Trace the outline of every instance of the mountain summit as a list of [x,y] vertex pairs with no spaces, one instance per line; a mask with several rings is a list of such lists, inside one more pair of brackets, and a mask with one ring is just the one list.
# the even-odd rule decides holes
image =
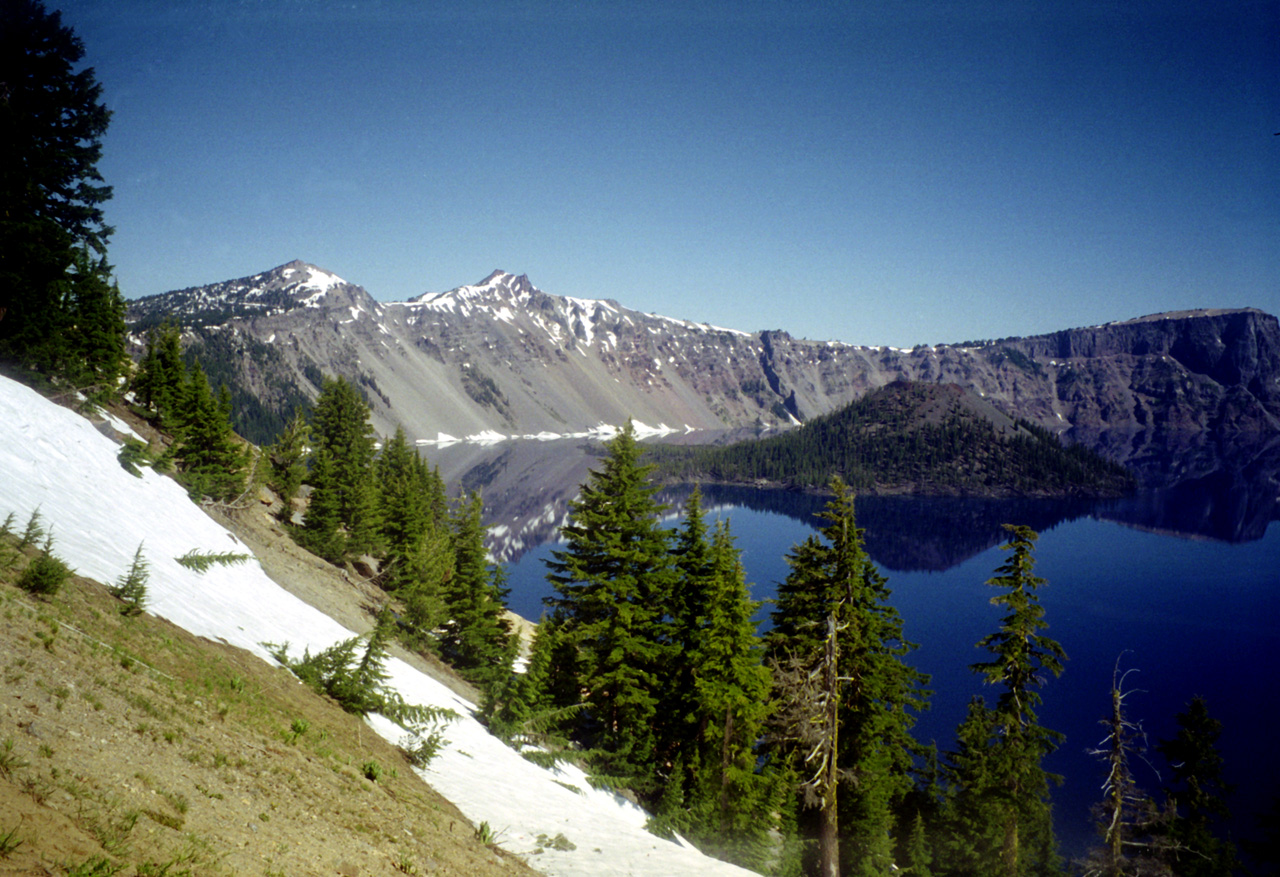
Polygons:
[[420,442],[479,437],[582,434],[631,419],[651,427],[678,431],[790,425],[830,411],[894,381],[946,382],[969,388],[1004,412],[1056,431],[1256,431],[1280,429],[1280,326],[1274,317],[1252,309],[1187,311],[1025,338],[904,350],[795,339],[785,331],[744,332],[634,311],[608,298],[582,299],[544,293],[524,276],[496,270],[479,283],[394,303],[379,303],[362,288],[314,265],[296,261],[253,276],[131,301],[129,315],[135,336],[168,318],[180,322],[211,375],[257,406],[255,439],[264,440],[300,400],[315,397],[323,374],[343,375],[363,388],[372,405],[375,428],[387,435],[399,425]]

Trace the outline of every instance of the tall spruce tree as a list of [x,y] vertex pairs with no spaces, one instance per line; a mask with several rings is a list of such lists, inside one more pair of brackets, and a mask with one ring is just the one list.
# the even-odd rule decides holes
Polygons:
[[148,332],[146,350],[132,382],[135,397],[146,413],[162,427],[172,432],[181,425],[181,412],[185,402],[185,389],[187,385],[186,368],[182,356],[180,331],[172,322],[166,322]]
[[373,550],[377,546],[379,528],[374,471],[375,443],[368,405],[351,384],[341,377],[334,379],[326,378],[312,414],[312,433],[315,443],[311,481],[313,488],[310,507],[303,525],[302,540],[309,548],[329,560],[338,562]]
[[774,827],[772,789],[768,781],[757,769],[757,749],[770,708],[771,677],[763,662],[763,644],[753,619],[761,604],[751,599],[742,563],[727,521],[719,521],[712,537],[713,590],[705,604],[697,637],[691,647],[700,744],[701,781],[695,797],[707,800],[708,819],[694,827],[694,836],[720,857],[758,870],[763,867],[769,859],[768,836]]
[[949,873],[1014,877],[1057,874],[1062,871],[1053,836],[1049,792],[1050,784],[1061,780],[1043,769],[1042,760],[1059,746],[1064,736],[1039,724],[1036,713],[1047,674],[1061,675],[1066,655],[1060,644],[1039,632],[1047,626],[1036,590],[1047,582],[1034,574],[1034,546],[1038,535],[1027,526],[1005,525],[1011,540],[1003,548],[1011,554],[986,584],[1004,590],[990,601],[1005,610],[999,629],[978,642],[993,657],[971,667],[986,683],[1002,689],[993,707],[976,698],[957,734],[957,748],[951,759],[950,779],[954,790],[948,807],[954,844],[949,856]]
[[589,752],[592,770],[602,779],[632,789],[648,802],[660,789],[657,752],[665,733],[658,706],[671,648],[664,614],[674,582],[668,533],[659,526],[660,505],[655,498],[631,422],[611,441],[602,467],[591,472],[577,499],[570,504],[570,522],[561,530],[567,547],[551,554],[547,577],[556,594],[546,599],[552,614],[543,623],[552,627],[558,647],[548,685],[563,698],[575,698],[579,692],[586,708],[576,714],[571,733]]
[[1205,698],[1195,697],[1177,717],[1178,731],[1173,737],[1158,742],[1157,749],[1168,763],[1172,781],[1164,790],[1174,811],[1168,830],[1172,870],[1177,877],[1206,877],[1231,874],[1239,869],[1240,864],[1234,843],[1217,835],[1218,823],[1231,817],[1226,800],[1232,790],[1223,777],[1223,759],[1216,746],[1222,730],[1222,724],[1210,715]]
[[101,102],[101,90],[92,68],[77,69],[84,55],[83,44],[57,12],[49,12],[38,0],[0,0],[0,83],[4,83],[0,111],[0,290],[0,364],[22,376],[51,378],[60,385],[115,378],[123,349],[123,316],[105,281],[106,264],[85,252],[103,255],[111,230],[104,222],[101,205],[112,196],[97,168],[110,113]]
[[442,627],[440,642],[441,656],[466,678],[478,684],[487,692],[494,690],[511,671],[512,648],[510,623],[504,618],[505,579],[500,567],[490,568],[484,543],[483,508],[480,495],[476,493],[463,501],[453,521],[454,571],[445,590],[446,620]]
[[661,787],[654,820],[656,828],[676,831],[713,854],[746,866],[763,867],[768,855],[767,835],[772,824],[770,786],[756,769],[756,744],[761,736],[769,699],[769,672],[763,665],[762,643],[752,619],[760,604],[750,599],[739,555],[727,522],[718,522],[709,541],[698,489],[689,498],[673,552],[678,575],[669,608],[673,652],[663,691],[666,736],[661,743],[664,762],[672,766],[660,776]]
[[244,491],[246,458],[235,440],[225,408],[215,399],[203,370],[198,361],[191,371],[184,396],[180,434],[176,456],[180,469],[179,478],[193,498],[210,497],[221,500],[232,500]]
[[[773,666],[791,670],[817,667],[833,650],[837,657],[833,678],[839,703],[837,765],[840,778],[839,809],[842,872],[848,874],[883,874],[893,866],[894,833],[905,829],[894,824],[894,808],[911,791],[913,758],[918,746],[910,734],[915,712],[925,708],[927,677],[908,665],[904,658],[916,647],[904,638],[901,617],[888,602],[890,592],[886,581],[866,554],[863,531],[856,526],[854,493],[837,476],[829,485],[833,496],[821,516],[827,523],[820,532],[795,548],[787,560],[792,570],[778,591],[772,630],[765,638]],[[781,740],[779,753],[794,761],[801,755]],[[790,692],[781,688],[777,693],[785,702]],[[795,764],[797,776],[805,773],[801,765]]]
[[290,421],[272,444],[265,451],[268,463],[268,477],[270,486],[279,494],[282,505],[280,516],[283,521],[290,521],[293,511],[293,502],[307,475],[306,463],[310,432],[306,419],[301,411],[295,411]]

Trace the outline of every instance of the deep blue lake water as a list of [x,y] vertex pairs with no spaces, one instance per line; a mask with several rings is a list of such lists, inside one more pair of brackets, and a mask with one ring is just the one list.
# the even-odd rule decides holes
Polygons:
[[[916,724],[917,738],[948,748],[969,699],[984,689],[968,665],[985,657],[974,644],[998,625],[999,612],[987,602],[996,591],[983,584],[1002,561],[999,522],[1025,523],[1040,530],[1036,571],[1049,582],[1040,592],[1051,634],[1070,656],[1065,673],[1043,689],[1042,723],[1066,734],[1066,742],[1047,764],[1066,779],[1054,796],[1059,839],[1066,854],[1080,854],[1095,838],[1088,808],[1100,797],[1101,765],[1085,751],[1101,741],[1113,667],[1139,670],[1129,677],[1131,718],[1142,722],[1153,744],[1176,733],[1175,716],[1194,695],[1202,695],[1224,728],[1220,743],[1229,780],[1236,785],[1234,830],[1252,833],[1255,819],[1270,808],[1280,770],[1280,748],[1275,745],[1280,644],[1280,527],[1262,522],[1260,537],[1236,543],[1150,530],[1113,520],[1159,520],[1160,495],[1150,494],[1120,504],[867,498],[858,500],[859,525],[866,529],[869,553],[888,579],[908,637],[920,646],[910,659],[932,678],[932,707]],[[823,500],[796,494],[740,490],[704,491],[708,517],[729,517],[755,599],[768,599],[787,572],[784,555],[813,530],[808,522]],[[543,563],[556,544],[543,544],[508,566],[512,609],[534,620],[540,616],[542,597],[549,593]],[[1163,780],[1139,765],[1139,781],[1148,791],[1157,792]]]

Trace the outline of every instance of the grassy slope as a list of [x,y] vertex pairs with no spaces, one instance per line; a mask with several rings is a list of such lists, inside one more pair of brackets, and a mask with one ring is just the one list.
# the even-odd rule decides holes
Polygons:
[[474,826],[414,774],[401,754],[352,716],[300,685],[290,674],[237,649],[195,637],[154,616],[121,618],[116,600],[98,583],[75,577],[51,600],[39,600],[13,586],[28,556],[0,576],[0,874],[165,875],[197,874],[260,875],[533,874],[521,861],[478,842]]

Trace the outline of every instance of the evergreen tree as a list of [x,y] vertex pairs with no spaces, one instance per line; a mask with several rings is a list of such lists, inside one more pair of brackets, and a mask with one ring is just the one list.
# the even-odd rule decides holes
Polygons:
[[66,377],[91,400],[104,401],[119,394],[119,380],[124,375],[128,361],[126,349],[125,303],[117,285],[108,281],[110,270],[105,257],[93,258],[87,246],[81,246],[75,253],[72,271],[69,276],[69,293],[66,305],[68,314],[67,336],[68,358],[65,370]]
[[144,611],[147,599],[147,582],[149,578],[149,566],[143,554],[143,544],[140,542],[128,571],[118,579],[114,587],[110,589],[112,594],[122,601],[121,614],[128,616],[138,615]]
[[393,592],[420,573],[415,564],[429,523],[428,497],[424,494],[420,470],[422,463],[416,452],[410,445],[402,428],[398,427],[392,439],[384,445],[376,465],[382,543],[385,547],[386,575],[383,587]]
[[116,350],[87,363],[76,358],[95,345],[87,340],[100,332],[124,338],[118,310],[80,307],[81,319],[103,320],[99,326],[76,322],[76,310],[94,296],[92,285],[102,278],[77,273],[77,255],[84,247],[101,255],[112,230],[104,224],[101,206],[112,194],[97,170],[110,113],[100,102],[101,90],[92,68],[76,69],[84,54],[83,44],[56,12],[48,12],[38,0],[0,0],[0,79],[4,92],[0,105],[0,289],[6,294],[0,309],[0,364],[29,376],[37,374],[74,382],[83,376],[84,366],[110,368]]
[[1173,782],[1164,790],[1174,811],[1168,833],[1172,848],[1172,871],[1179,877],[1206,877],[1229,874],[1240,867],[1235,844],[1215,834],[1216,823],[1231,816],[1226,800],[1231,791],[1222,774],[1223,760],[1217,749],[1217,741],[1222,729],[1221,723],[1209,715],[1206,700],[1196,696],[1177,717],[1178,731],[1173,738],[1159,741],[1157,748],[1169,765]]
[[837,655],[835,675],[839,704],[837,765],[841,781],[839,801],[843,871],[849,874],[881,874],[893,866],[894,809],[912,789],[913,754],[919,748],[910,734],[915,712],[925,707],[927,678],[906,664],[904,658],[916,647],[904,638],[900,615],[888,604],[889,586],[865,552],[864,533],[856,524],[853,492],[838,478],[831,480],[832,499],[821,516],[828,523],[821,530],[821,538],[812,535],[787,558],[791,571],[778,590],[773,629],[765,638],[774,667],[815,668],[831,650]]
[[491,571],[487,562],[482,515],[482,503],[479,494],[472,494],[469,500],[464,501],[454,519],[453,528],[454,569],[445,591],[447,619],[443,626],[440,641],[441,656],[466,678],[489,690],[497,686],[511,671],[510,623],[503,617],[504,575],[498,567]]
[[756,747],[769,709],[770,675],[763,663],[762,645],[753,618],[761,603],[750,599],[744,572],[728,523],[718,521],[710,543],[706,541],[699,494],[696,490],[687,506],[685,525],[677,538],[675,554],[680,579],[672,624],[679,651],[673,658],[673,672],[668,675],[668,686],[679,695],[671,699],[681,711],[671,726],[684,732],[673,749],[673,768],[665,779],[658,819],[717,856],[749,867],[762,868],[768,859],[773,803],[769,781],[758,772]]
[[291,420],[272,445],[266,449],[269,468],[269,484],[280,497],[282,503],[281,518],[287,522],[291,517],[293,501],[307,475],[306,463],[310,432],[306,419],[300,411],[295,411]]
[[312,414],[312,433],[316,446],[311,476],[313,505],[318,503],[322,514],[313,521],[311,508],[304,523],[304,542],[327,559],[338,561],[372,551],[376,548],[379,528],[374,475],[375,444],[368,405],[352,385],[340,377],[336,379],[326,378]]
[[592,471],[578,498],[570,504],[570,523],[561,530],[567,548],[552,553],[547,577],[557,593],[546,600],[553,613],[544,623],[553,626],[560,645],[549,684],[560,694],[581,692],[586,709],[577,715],[573,736],[590,751],[592,767],[600,777],[638,792],[646,800],[658,791],[657,745],[664,736],[659,713],[660,689],[671,657],[663,609],[669,605],[674,579],[667,532],[658,525],[662,507],[653,497],[655,489],[648,481],[649,467],[639,464],[641,452],[631,422],[609,444],[603,467]]
[[702,511],[700,490],[695,488],[687,500],[683,523],[676,535],[672,554],[676,574],[668,606],[664,607],[669,620],[672,649],[660,709],[666,719],[663,738],[658,744],[661,759],[674,767],[662,778],[666,803],[658,812],[659,826],[690,836],[695,819],[687,799],[698,785],[704,734],[708,717],[701,711],[695,683],[696,650],[699,646],[716,586],[716,566]]
[[174,324],[167,322],[148,332],[146,351],[131,385],[137,401],[158,424],[172,432],[182,423],[180,413],[185,404],[186,370],[182,357],[180,332]]
[[454,558],[443,482],[438,473],[428,468],[409,443],[402,429],[398,428],[396,434],[384,447],[377,463],[380,532],[379,541],[384,547],[384,573],[381,580],[383,588],[395,594],[405,605],[405,619],[410,629],[407,639],[416,647],[435,647],[431,636],[445,618],[443,586],[453,576]]
[[222,500],[234,499],[244,491],[246,458],[238,445],[224,409],[214,398],[202,368],[197,362],[190,375],[186,390],[176,459],[180,468],[180,480],[187,488],[193,499],[207,496]]
[[1045,683],[1045,672],[1060,676],[1066,655],[1059,643],[1039,633],[1046,625],[1036,591],[1046,580],[1034,575],[1034,545],[1038,535],[1027,526],[1005,525],[1012,538],[1003,548],[1011,553],[987,584],[1005,590],[990,601],[1006,610],[998,630],[979,641],[978,646],[990,652],[993,659],[972,665],[986,683],[1002,687],[994,707],[976,699],[957,734],[957,751],[952,755],[951,776],[955,794],[950,803],[953,837],[957,838],[951,873],[1016,877],[1060,873],[1060,865],[1054,848],[1049,797],[1049,784],[1061,779],[1044,771],[1041,761],[1059,745],[1063,735],[1039,725],[1035,710],[1043,702],[1038,689]]

